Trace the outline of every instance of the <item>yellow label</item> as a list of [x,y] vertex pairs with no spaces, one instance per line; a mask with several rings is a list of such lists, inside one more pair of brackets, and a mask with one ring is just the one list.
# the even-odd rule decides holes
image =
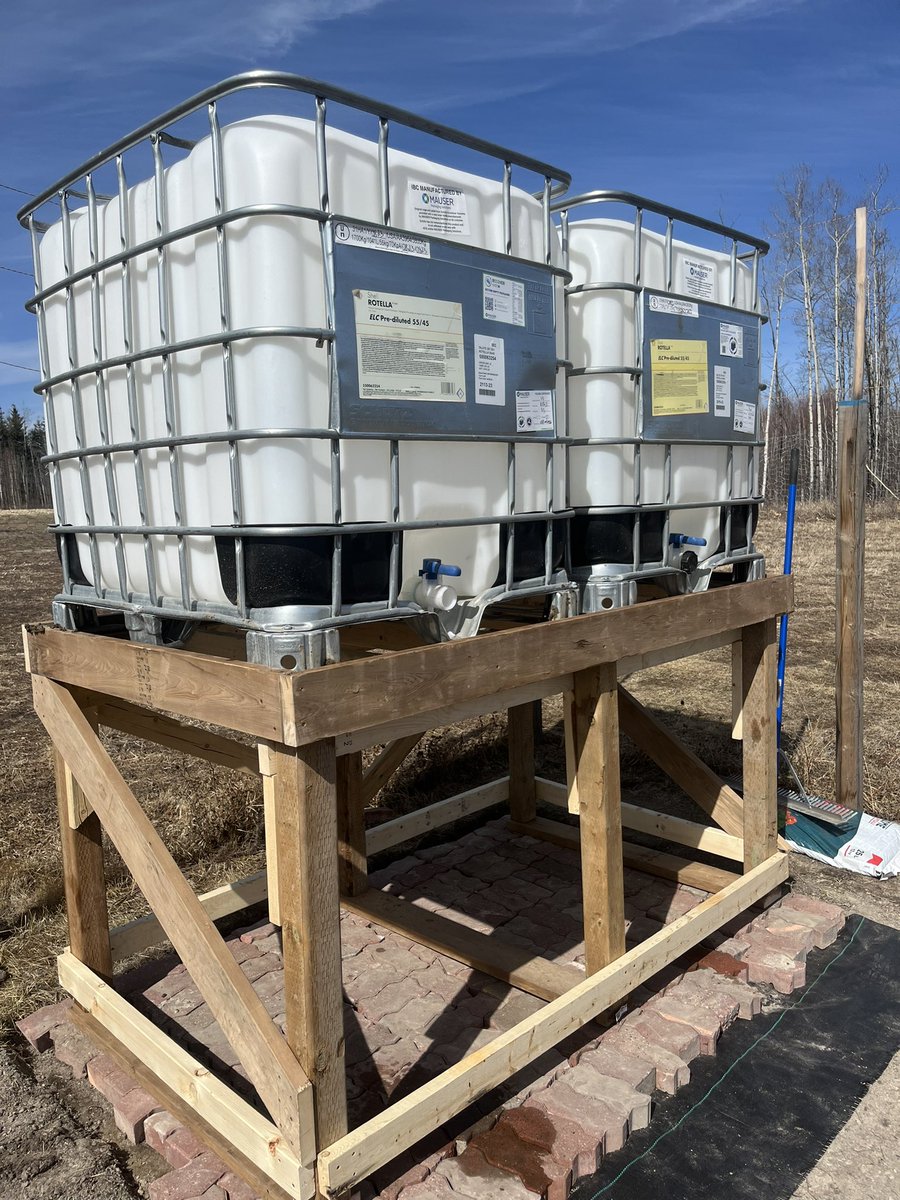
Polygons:
[[653,339],[650,343],[650,358],[652,397],[652,415],[657,416],[709,413],[709,386],[706,342],[701,340],[673,340]]

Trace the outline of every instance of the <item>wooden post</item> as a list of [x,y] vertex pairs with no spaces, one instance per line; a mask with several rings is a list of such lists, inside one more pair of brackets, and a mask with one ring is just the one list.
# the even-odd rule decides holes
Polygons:
[[532,821],[536,816],[535,749],[534,704],[530,702],[508,708],[509,799],[510,813],[513,820],[524,822]]
[[773,618],[744,628],[742,634],[743,718],[743,819],[745,871],[750,871],[772,856],[777,850],[777,725],[776,719],[777,625]]
[[366,844],[364,813],[362,754],[358,751],[337,759],[336,773],[337,829],[339,864],[339,884],[341,894],[347,896],[362,895],[368,887]]
[[317,1151],[327,1146],[347,1132],[336,810],[336,765],[334,741],[328,739],[296,749],[276,744],[271,750],[276,793],[278,869],[285,983],[286,1035],[290,1047],[313,1084]]
[[856,297],[853,382],[851,398],[840,402],[838,407],[837,598],[836,621],[836,801],[851,809],[861,809],[863,801],[863,689],[864,667],[863,626],[865,517],[865,468],[868,434],[868,407],[864,391],[866,281],[866,208],[856,209]]
[[580,811],[581,847],[586,969],[589,975],[603,969],[625,952],[623,857],[621,814],[617,675],[615,663],[607,663],[575,673],[572,713],[573,755]]
[[54,750],[54,764],[59,812],[63,876],[71,951],[74,956],[107,982],[112,982],[113,970],[107,902],[101,823],[58,750]]

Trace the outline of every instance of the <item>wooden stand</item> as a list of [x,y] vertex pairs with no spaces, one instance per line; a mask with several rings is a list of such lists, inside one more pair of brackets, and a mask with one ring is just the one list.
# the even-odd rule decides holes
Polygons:
[[[51,629],[26,629],[25,644],[36,709],[56,749],[71,946],[59,958],[60,981],[76,1000],[76,1019],[263,1196],[302,1200],[348,1189],[523,1067],[785,881],[789,869],[776,832],[775,618],[792,606],[792,580],[778,577],[625,609],[489,634],[470,640],[387,653],[295,674],[215,657]],[[352,1131],[347,1132],[339,917],[341,906],[548,1001],[542,1009]],[[581,844],[587,976],[367,886],[366,857],[508,798],[512,829],[566,845]],[[196,897],[97,736],[98,725],[113,728],[264,778],[267,871]],[[740,641],[742,646],[744,801],[617,683],[625,673]],[[362,810],[427,730],[500,709],[509,711],[510,775],[364,832]],[[272,1117],[264,1118],[123,999],[113,985],[115,962],[166,939],[177,951]],[[281,1036],[212,922],[267,897],[272,918],[282,928],[287,1032]],[[631,950],[624,949],[623,864],[710,891],[709,899]],[[621,803],[619,785],[620,728],[699,804],[714,824],[699,824]],[[534,777],[533,702],[558,693],[566,697],[569,758],[568,787]],[[110,931],[108,927],[100,829],[106,830],[154,914]],[[623,842],[623,826],[733,861],[733,871]],[[580,812],[580,828],[537,816],[538,800]],[[184,723],[179,716],[251,735],[258,747]],[[364,772],[360,751],[375,744],[386,747]]]

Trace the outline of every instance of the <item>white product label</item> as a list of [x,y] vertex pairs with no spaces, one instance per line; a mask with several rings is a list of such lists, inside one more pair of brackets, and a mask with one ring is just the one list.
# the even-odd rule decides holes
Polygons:
[[466,194],[458,188],[414,182],[410,181],[408,187],[414,224],[422,232],[440,235],[468,235],[470,231],[467,210]]
[[756,426],[756,405],[750,402],[735,400],[734,405],[734,415],[733,428],[735,432],[755,434]]
[[714,415],[727,418],[731,416],[731,368],[727,366],[714,366]]
[[489,274],[483,274],[483,315],[486,320],[497,321],[524,327],[525,323],[525,291],[523,283]]
[[336,222],[334,228],[334,239],[336,244],[342,244],[424,258],[431,258],[430,246],[427,241],[392,229],[367,227],[344,222]]
[[713,299],[715,294],[715,265],[688,258],[684,258],[683,262],[684,280],[684,290],[689,295],[708,300]]
[[743,358],[743,327],[739,325],[721,323],[720,328],[720,354],[724,357]]
[[651,311],[662,312],[680,316],[698,317],[698,305],[693,302],[670,297],[651,294],[649,298],[649,307]]
[[476,403],[500,406],[505,405],[505,351],[503,338],[480,335],[474,335],[474,358],[476,389]]
[[460,303],[358,289],[353,291],[355,314],[360,398],[378,400],[420,400],[464,403],[466,399],[462,307]]
[[528,390],[516,392],[516,424],[518,432],[552,431],[554,427],[552,391]]

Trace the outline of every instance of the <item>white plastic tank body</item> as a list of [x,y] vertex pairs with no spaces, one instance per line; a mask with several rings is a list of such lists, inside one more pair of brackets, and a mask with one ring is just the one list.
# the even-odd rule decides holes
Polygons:
[[[755,271],[737,256],[691,244],[625,220],[570,214],[567,221],[568,267],[573,276],[567,299],[567,353],[573,369],[568,382],[569,496],[573,510],[572,565],[581,582],[656,574],[674,579],[688,545],[690,570],[681,572],[675,588],[705,589],[714,565],[757,558],[751,542],[755,505],[739,502],[757,500],[756,440],[758,427],[759,318],[756,314]],[[658,321],[666,322],[667,342],[659,336]],[[673,361],[684,358],[684,370],[672,372]],[[636,228],[640,229],[639,260],[636,254]],[[724,343],[736,331],[737,345]],[[634,594],[620,591],[616,603]]]
[[[563,378],[554,361],[561,356],[562,320],[550,342],[558,389],[551,494],[547,444],[523,436],[516,449],[514,509],[509,498],[508,443],[501,440],[398,440],[396,513],[393,509],[390,427],[383,437],[278,436],[274,431],[337,429],[331,356],[343,347],[278,330],[329,329],[332,319],[329,268],[320,220],[291,214],[253,215],[199,231],[105,269],[47,297],[44,378],[122,356],[136,360],[55,384],[46,399],[57,453],[117,443],[122,450],[58,462],[55,497],[59,526],[178,528],[274,527],[287,537],[292,527],[335,526],[351,534],[357,523],[495,521],[513,512],[542,514],[565,507]],[[162,172],[159,193],[152,178],[127,188],[124,213],[119,196],[95,203],[94,216],[84,205],[46,230],[39,247],[41,289],[131,247],[230,210],[259,205],[320,209],[316,125],[307,119],[277,115],[247,118],[221,129],[221,192],[217,197],[213,141],[209,136]],[[226,611],[235,604],[233,538],[134,532],[120,537],[76,533],[77,559],[70,569],[103,594]],[[439,231],[441,240],[504,254],[533,263],[546,263],[543,204],[518,187],[509,188],[509,229],[505,229],[502,183],[392,149],[387,151],[391,224],[424,242],[422,220],[414,210],[422,195],[455,194],[460,219]],[[399,601],[411,599],[425,558],[441,559],[462,569],[454,585],[461,597],[477,597],[500,582],[502,524],[477,524],[403,530]],[[329,212],[382,227],[378,143],[329,127],[326,141]],[[296,602],[329,605],[332,573],[326,555],[307,554],[321,578],[305,581]],[[405,254],[383,251],[383,293],[396,293],[391,270]],[[197,442],[129,450],[127,444],[174,437]],[[211,343],[160,355],[159,346],[207,338]],[[259,330],[258,335],[215,341],[226,331]],[[288,607],[295,599],[283,581],[273,590]],[[363,587],[356,600],[382,602],[387,598]],[[261,432],[228,444],[228,430]],[[455,398],[428,405],[430,410],[456,410]],[[556,280],[552,304],[562,306],[561,284]],[[228,284],[223,299],[221,255]],[[553,261],[561,255],[553,233]]]

